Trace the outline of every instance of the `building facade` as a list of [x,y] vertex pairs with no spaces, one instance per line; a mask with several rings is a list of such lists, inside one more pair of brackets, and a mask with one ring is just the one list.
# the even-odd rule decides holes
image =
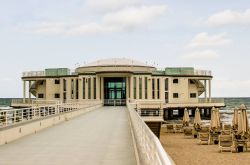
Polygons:
[[90,101],[99,100],[103,101],[104,105],[125,105],[127,101],[133,102],[138,102],[157,101],[162,103],[162,106],[169,107],[201,107],[224,106],[224,103],[215,101],[211,98],[211,84],[212,78],[211,71],[199,70],[189,67],[185,67],[167,68],[160,70],[156,68],[137,61],[123,58],[114,58],[110,59],[99,60],[81,67],[76,68],[72,74],[68,68],[61,68],[45,69],[45,71],[40,71],[24,72],[22,77],[23,83],[23,103],[29,102],[33,97],[37,100],[57,100],[62,102],[77,101]]

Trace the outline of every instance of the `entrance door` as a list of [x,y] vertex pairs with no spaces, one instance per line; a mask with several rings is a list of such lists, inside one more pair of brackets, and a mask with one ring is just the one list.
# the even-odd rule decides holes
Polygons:
[[104,105],[108,105],[112,106],[117,105],[126,105],[126,78],[123,78],[113,77],[111,78],[104,78]]

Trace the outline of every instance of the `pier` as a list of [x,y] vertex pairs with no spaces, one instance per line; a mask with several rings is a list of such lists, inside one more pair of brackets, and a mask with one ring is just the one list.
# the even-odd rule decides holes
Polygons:
[[[128,104],[128,106],[113,106],[103,107],[100,103],[96,103],[84,107],[80,103],[68,104],[60,104],[28,108],[19,110],[3,111],[0,116],[1,117],[0,140],[2,145],[0,147],[0,162],[12,165],[18,164],[22,165],[35,164],[49,164],[53,165],[62,164],[70,164],[74,165],[83,164],[117,164],[121,165],[146,164],[175,164],[164,150],[159,140],[149,128],[135,110],[133,104]],[[26,134],[21,136],[20,134]],[[42,129],[38,128],[45,127]]]

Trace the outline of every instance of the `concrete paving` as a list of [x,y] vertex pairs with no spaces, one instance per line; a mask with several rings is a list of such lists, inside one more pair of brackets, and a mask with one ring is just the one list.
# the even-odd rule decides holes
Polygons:
[[135,165],[136,161],[128,117],[126,107],[103,107],[66,122],[44,130],[36,134],[31,135],[5,145],[0,146],[0,165],[76,165]]

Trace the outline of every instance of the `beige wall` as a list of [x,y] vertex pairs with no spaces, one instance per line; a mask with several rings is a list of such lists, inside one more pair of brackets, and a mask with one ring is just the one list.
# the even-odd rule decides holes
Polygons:
[[[133,79],[135,76],[137,81],[136,84],[136,99],[139,100],[139,78],[142,78],[142,99],[145,99],[145,77],[147,77],[148,82],[147,91],[148,99],[151,100],[152,98],[152,82],[155,78],[155,100],[161,100],[165,102],[165,79],[168,78],[169,80],[169,103],[198,103],[198,90],[195,84],[190,84],[188,79],[195,79],[192,77],[170,77],[162,76],[140,75],[131,75],[133,76],[127,74],[123,76],[129,78],[125,79],[131,82],[126,83],[128,88],[126,92],[130,91],[130,99],[134,100],[134,86]],[[43,86],[38,84],[37,93],[44,93],[46,97],[46,100],[54,100],[55,93],[60,93],[60,100],[63,100],[63,79],[67,80],[66,81],[66,86],[67,90],[66,94],[67,96],[67,100],[71,100],[71,80],[74,79],[74,100],[76,97],[76,79],[78,79],[79,88],[78,92],[79,100],[83,100],[83,93],[82,95],[83,90],[82,79],[85,78],[85,99],[88,100],[88,83],[88,78],[91,78],[91,96],[90,100],[93,100],[94,96],[94,91],[93,84],[94,77],[96,77],[96,97],[97,101],[100,97],[103,99],[103,82],[104,84],[103,78],[106,75],[81,75],[78,77],[66,77],[60,79],[60,84],[55,84],[53,78],[47,78]],[[160,82],[160,96],[158,99],[157,88],[157,78]],[[197,98],[190,98],[190,93],[196,93]],[[179,98],[173,98],[173,93],[178,93]],[[178,79],[178,84],[173,84],[173,79]],[[113,76],[110,72],[108,76]],[[120,75],[115,74],[116,77]],[[101,78],[101,84],[99,83]],[[194,78],[197,79],[199,78]]]

